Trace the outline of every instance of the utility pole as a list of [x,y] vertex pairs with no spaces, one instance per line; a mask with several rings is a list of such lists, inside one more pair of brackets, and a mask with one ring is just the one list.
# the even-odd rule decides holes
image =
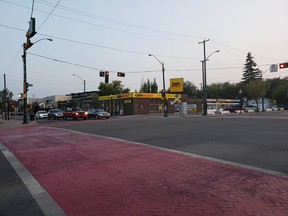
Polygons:
[[23,124],[28,124],[28,120],[27,103],[27,76],[26,59],[26,53],[25,42],[23,45],[23,53],[22,57],[23,61]]
[[4,106],[5,120],[7,119],[7,95],[6,80],[6,74],[4,74]]
[[208,39],[204,40],[200,42],[198,42],[198,44],[202,44],[203,42],[204,54],[204,60],[200,61],[202,62],[202,77],[203,85],[202,83],[203,89],[202,93],[203,101],[203,115],[207,115],[207,87],[206,70],[206,60],[207,62],[206,55],[206,45],[204,44],[210,40]]

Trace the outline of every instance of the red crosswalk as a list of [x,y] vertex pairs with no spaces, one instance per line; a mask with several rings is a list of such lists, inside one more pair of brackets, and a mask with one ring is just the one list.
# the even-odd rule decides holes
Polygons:
[[79,133],[61,129],[42,127],[15,128],[13,135],[0,132],[0,142],[12,151],[15,155],[41,184],[64,211],[68,216],[101,215],[161,215],[165,216],[174,215],[257,215],[288,215],[288,179],[260,172],[179,153],[116,139]]

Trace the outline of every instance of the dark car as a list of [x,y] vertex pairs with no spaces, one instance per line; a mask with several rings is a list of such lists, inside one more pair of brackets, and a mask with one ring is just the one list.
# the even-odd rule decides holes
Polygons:
[[54,119],[58,119],[62,118],[63,120],[64,115],[63,117],[63,113],[62,110],[58,109],[52,109],[48,111],[48,119],[52,119],[50,118]]
[[102,109],[92,109],[88,110],[88,119],[90,118],[101,119],[99,118],[104,118],[109,119],[110,117],[110,113],[107,112]]
[[229,111],[231,113],[244,112],[245,110],[243,106],[237,105],[230,105],[230,106],[223,109],[223,111]]

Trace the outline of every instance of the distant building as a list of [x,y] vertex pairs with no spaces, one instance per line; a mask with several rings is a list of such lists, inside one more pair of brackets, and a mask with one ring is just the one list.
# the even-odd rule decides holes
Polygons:
[[59,104],[60,103],[64,101],[68,101],[72,99],[71,95],[56,95],[52,96],[44,97],[39,104],[39,106],[46,109],[57,108],[58,108]]
[[266,98],[259,98],[256,102],[256,100],[249,100],[248,99],[247,104],[256,106],[257,108],[257,102],[258,100],[258,107],[260,111],[262,111],[264,107],[264,112],[267,109],[269,109],[274,105],[272,99]]

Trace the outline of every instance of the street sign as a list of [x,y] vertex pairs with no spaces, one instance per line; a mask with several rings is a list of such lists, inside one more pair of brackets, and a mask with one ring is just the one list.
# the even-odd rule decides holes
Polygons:
[[278,72],[278,65],[277,64],[274,64],[270,65],[270,72]]

